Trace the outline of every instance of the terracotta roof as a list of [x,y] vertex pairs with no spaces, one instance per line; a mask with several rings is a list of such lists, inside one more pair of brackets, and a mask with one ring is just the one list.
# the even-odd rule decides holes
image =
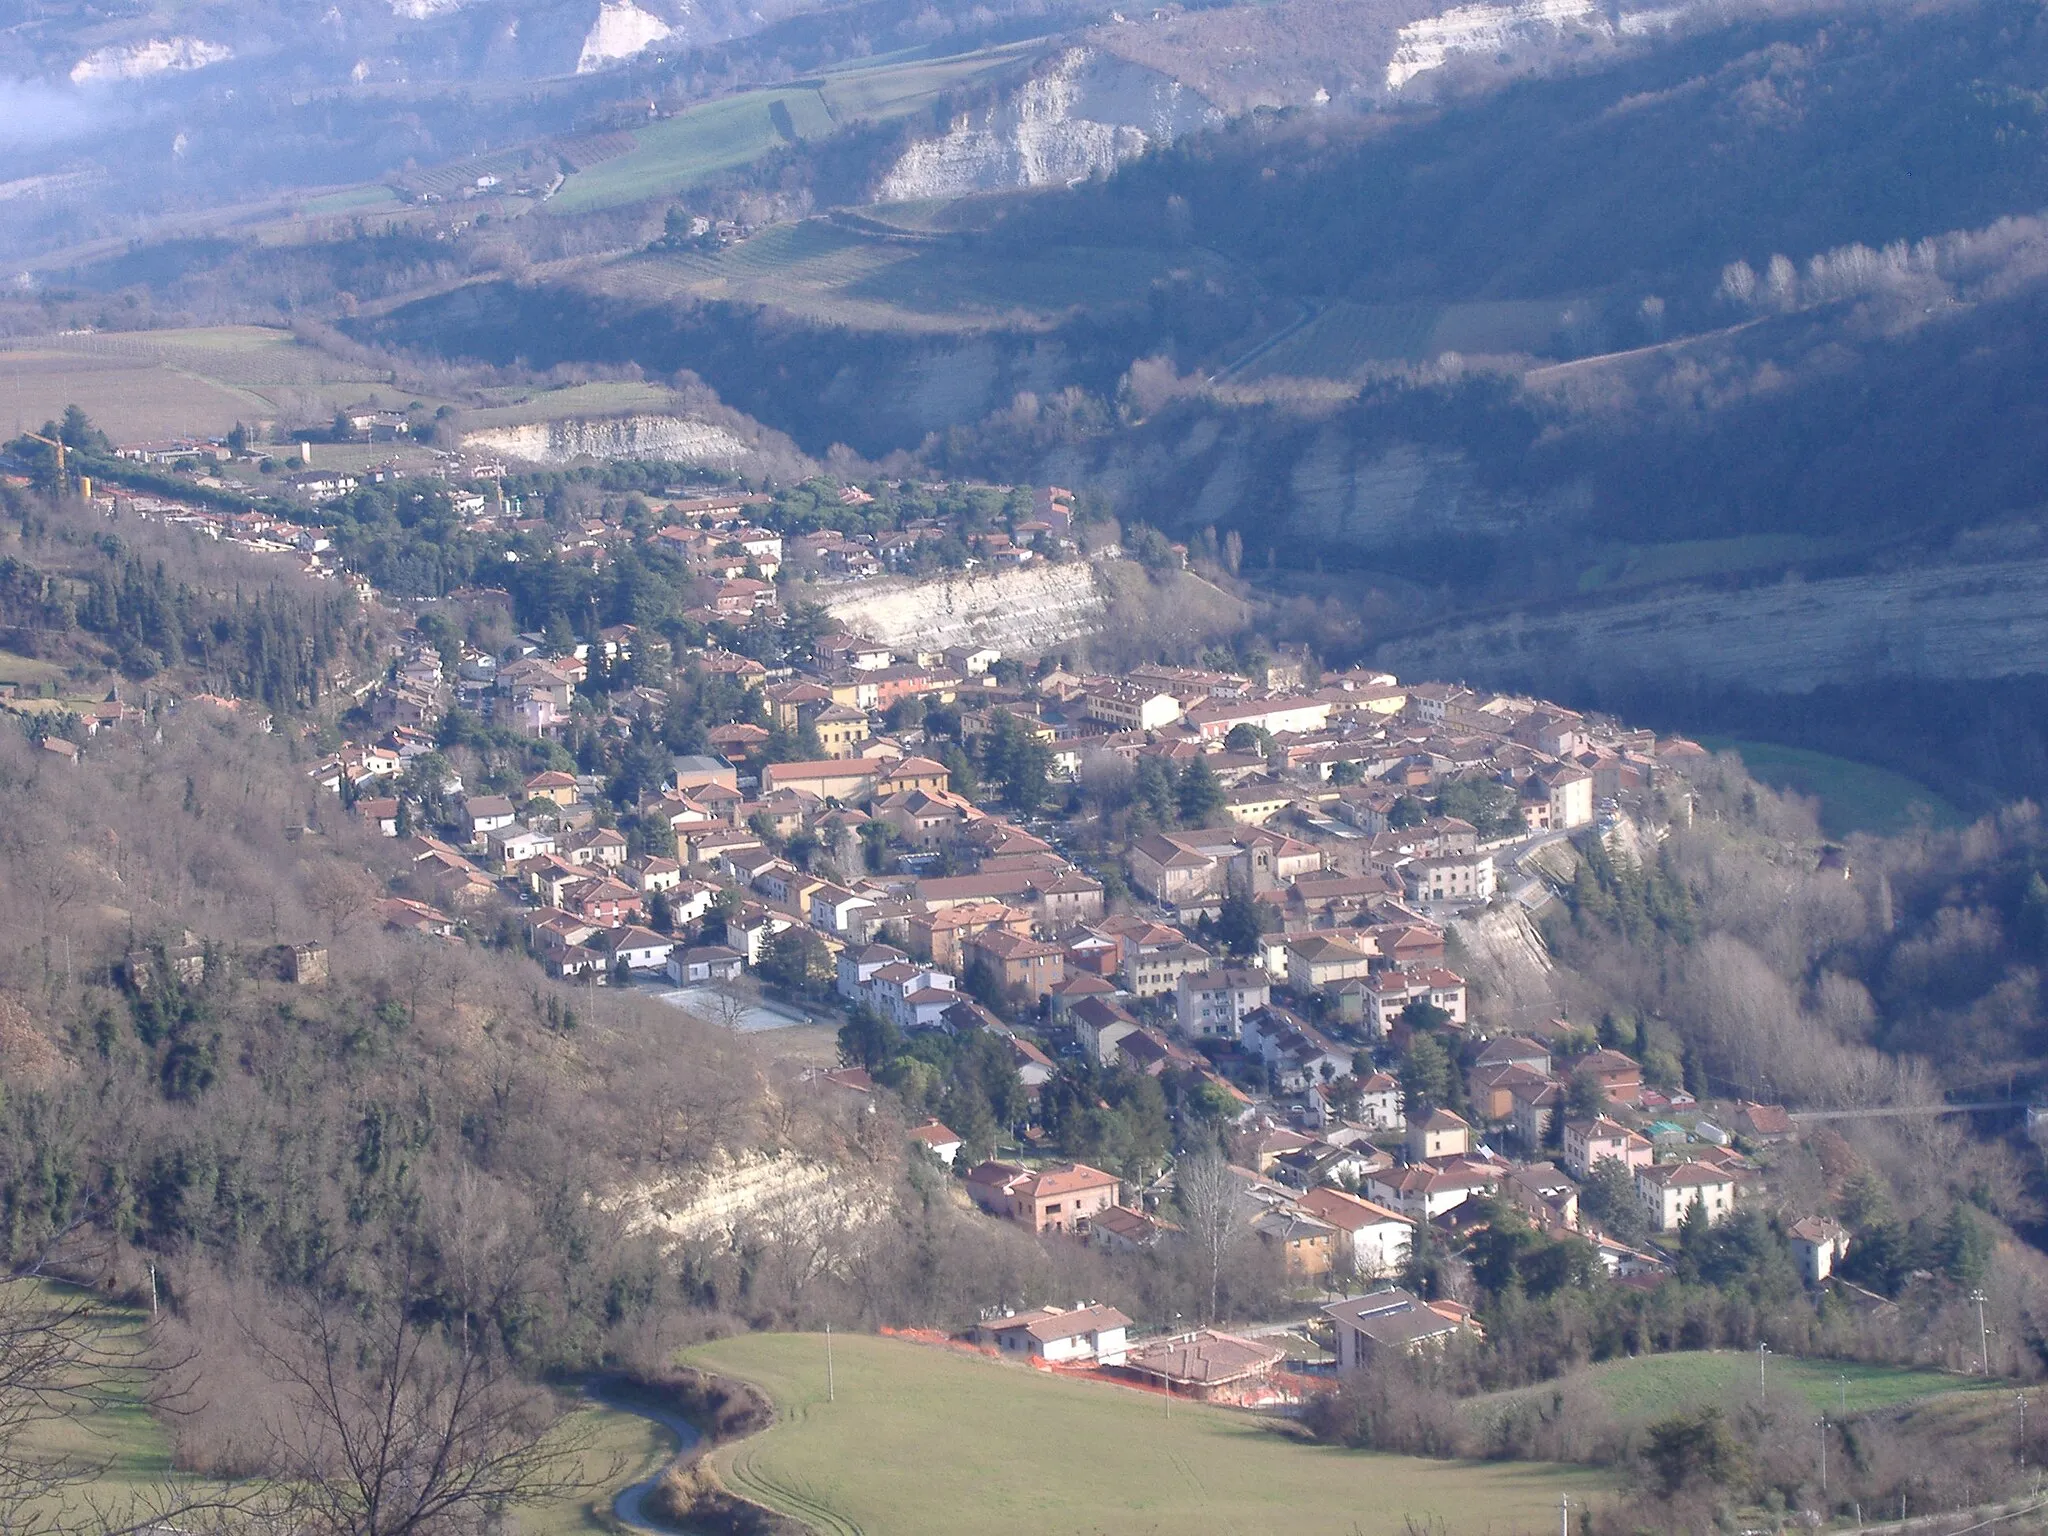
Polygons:
[[1357,1231],[1369,1226],[1391,1223],[1407,1224],[1408,1219],[1384,1207],[1328,1186],[1319,1186],[1303,1195],[1297,1202],[1301,1207],[1322,1220],[1345,1231]]
[[1026,1187],[1033,1196],[1041,1198],[1120,1184],[1118,1177],[1085,1164],[1073,1163],[1063,1167],[1044,1170],[1035,1175]]
[[1225,1385],[1268,1371],[1282,1359],[1284,1351],[1268,1344],[1217,1331],[1205,1329],[1179,1336],[1149,1341],[1128,1353],[1125,1363],[1127,1370],[1158,1377],[1172,1383],[1206,1387]]

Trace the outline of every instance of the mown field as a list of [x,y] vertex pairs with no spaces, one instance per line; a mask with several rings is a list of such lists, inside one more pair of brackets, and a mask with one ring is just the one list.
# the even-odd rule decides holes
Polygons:
[[[1754,1401],[1759,1389],[1757,1355],[1745,1352],[1716,1351],[1664,1354],[1601,1363],[1560,1382],[1477,1398],[1468,1407],[1475,1419],[1520,1397],[1550,1394],[1560,1387],[1590,1387],[1620,1424],[1638,1426],[1701,1407],[1728,1407],[1744,1397]],[[1863,1413],[1952,1393],[1984,1390],[1986,1383],[1935,1371],[1834,1360],[1771,1356],[1764,1361],[1763,1390],[1767,1395],[1792,1394],[1814,1413]]]
[[1949,800],[1916,780],[1891,770],[1807,749],[1729,737],[1712,736],[1700,738],[1709,749],[1737,751],[1751,777],[1774,788],[1792,791],[1818,799],[1822,830],[1831,836],[1842,837],[1858,830],[1886,836],[1909,829],[1923,820],[1935,827],[1959,826],[1967,819]]
[[633,130],[633,150],[573,175],[545,207],[554,214],[575,214],[685,193],[721,173],[758,160],[785,144],[820,138],[857,121],[890,121],[928,104],[945,91],[1012,64],[1037,45],[1026,41],[948,58],[848,66],[809,81],[747,92],[694,107],[663,121]]
[[1559,1495],[1596,1499],[1612,1484],[1587,1470],[1528,1464],[1439,1462],[1315,1447],[1278,1432],[1269,1421],[1091,1382],[1056,1377],[906,1342],[863,1336],[833,1338],[833,1399],[828,1402],[823,1337],[757,1333],[691,1350],[690,1362],[756,1382],[774,1397],[781,1420],[771,1431],[714,1452],[721,1475],[737,1491],[840,1536],[973,1530],[979,1536],[1058,1536],[1062,1533],[1241,1533],[1284,1529],[1299,1536],[1401,1536],[1411,1528],[1506,1536],[1555,1530]]
[[1177,269],[1216,265],[1212,257],[1176,258],[1140,249],[1072,250],[1040,257],[981,254],[944,245],[919,245],[874,238],[820,217],[772,228],[720,252],[640,255],[608,269],[592,281],[602,290],[623,296],[736,300],[779,308],[826,323],[870,328],[933,331],[980,327],[996,322],[1021,326],[1043,325],[1079,306],[1098,308],[1143,300],[1150,286]]

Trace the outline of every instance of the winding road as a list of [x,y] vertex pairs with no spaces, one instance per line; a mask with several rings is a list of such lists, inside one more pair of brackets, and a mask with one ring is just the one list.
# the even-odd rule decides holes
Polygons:
[[[701,1438],[698,1430],[682,1417],[620,1393],[614,1382],[594,1382],[586,1388],[586,1395],[597,1404],[613,1411],[636,1415],[660,1425],[677,1438],[677,1452],[689,1449]],[[657,1536],[681,1536],[680,1529],[658,1521],[645,1512],[645,1504],[669,1464],[665,1461],[646,1477],[620,1490],[613,1500],[613,1512],[620,1522],[631,1529]]]

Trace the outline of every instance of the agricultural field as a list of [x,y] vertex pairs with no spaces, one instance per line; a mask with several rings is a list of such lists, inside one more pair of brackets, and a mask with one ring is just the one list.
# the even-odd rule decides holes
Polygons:
[[616,1489],[657,1471],[675,1452],[675,1441],[660,1425],[638,1415],[592,1404],[575,1412],[567,1426],[572,1433],[589,1436],[574,1478],[591,1485],[585,1491],[517,1512],[510,1523],[517,1536],[594,1536],[619,1530],[608,1516]]
[[828,1402],[824,1339],[816,1335],[758,1334],[719,1341],[688,1352],[689,1362],[754,1382],[773,1395],[780,1420],[771,1430],[713,1453],[726,1486],[828,1532],[873,1536],[970,1529],[982,1536],[1048,1536],[1086,1532],[1237,1533],[1285,1528],[1305,1536],[1400,1536],[1410,1528],[1509,1534],[1555,1530],[1559,1495],[1596,1500],[1612,1484],[1594,1471],[1533,1464],[1440,1462],[1310,1446],[1257,1416],[1167,1399],[1102,1383],[1064,1378],[912,1343],[865,1336],[834,1337],[832,1393]]
[[50,661],[24,657],[8,651],[0,650],[0,683],[40,689],[46,684],[62,681],[66,674],[66,668]]
[[1035,44],[1018,43],[949,58],[847,66],[809,81],[747,92],[688,109],[671,118],[633,131],[634,148],[573,175],[545,208],[556,214],[574,214],[683,194],[719,174],[753,162],[784,145],[824,137],[855,122],[892,120],[936,99],[943,92],[1024,58]]
[[553,213],[574,214],[680,193],[710,177],[758,159],[781,144],[830,133],[834,125],[820,92],[810,85],[749,92],[687,110],[669,119],[634,130],[635,148],[571,177],[546,207]]
[[299,211],[308,218],[353,213],[395,209],[401,204],[397,193],[387,185],[375,184],[348,188],[308,200]]
[[1967,819],[1949,800],[1916,780],[1889,769],[1802,748],[1728,737],[1710,736],[1699,738],[1711,750],[1737,752],[1751,777],[1774,788],[1793,791],[1818,800],[1822,831],[1837,838],[1860,831],[1883,835],[1897,834],[1923,822],[1934,827],[1959,827]]
[[620,296],[733,300],[776,307],[824,323],[875,329],[933,332],[983,328],[993,323],[1023,328],[1045,326],[1076,306],[1095,308],[1142,301],[1150,285],[1180,268],[1221,266],[1216,257],[1173,258],[1140,249],[1071,250],[1054,255],[988,255],[947,245],[906,243],[871,237],[822,217],[766,230],[751,239],[713,254],[649,254],[628,259],[593,276],[594,285]]
[[249,325],[190,329],[47,336],[0,343],[0,427],[12,432],[60,416],[67,404],[78,403],[116,443],[225,432],[236,422],[325,420],[339,404],[362,400],[383,377],[304,345],[284,330]]
[[[1713,1351],[1653,1355],[1598,1364],[1562,1381],[1474,1399],[1467,1412],[1482,1419],[1489,1408],[1529,1395],[1547,1395],[1561,1387],[1590,1387],[1621,1425],[1641,1425],[1701,1407],[1728,1407],[1743,1399],[1754,1400],[1759,1388],[1758,1357],[1752,1352]],[[1985,1389],[1985,1382],[1929,1370],[1822,1359],[1770,1356],[1763,1365],[1764,1391],[1770,1395],[1791,1393],[1811,1412],[1856,1414],[1891,1408],[1947,1394]]]
[[838,125],[861,120],[886,120],[898,117],[956,87],[1028,58],[1040,47],[1040,40],[1030,39],[949,57],[884,62],[868,61],[835,69],[822,75],[824,100]]

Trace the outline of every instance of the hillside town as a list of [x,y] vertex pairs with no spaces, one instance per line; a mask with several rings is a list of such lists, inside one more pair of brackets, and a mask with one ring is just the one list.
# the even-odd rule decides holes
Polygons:
[[[1538,700],[1277,656],[1240,669],[1143,664],[1110,675],[976,647],[908,653],[845,631],[817,634],[802,660],[774,667],[736,648],[738,631],[781,618],[777,603],[724,605],[693,616],[717,627],[696,647],[618,624],[564,644],[536,631],[496,655],[413,636],[356,711],[382,728],[321,760],[311,776],[402,849],[410,872],[376,909],[383,924],[433,941],[506,934],[566,981],[649,987],[677,1006],[742,1029],[821,1019],[841,1027],[842,1063],[820,1079],[835,1092],[887,1093],[903,1059],[947,1060],[986,1036],[1018,1092],[975,1126],[920,1122],[910,1136],[990,1218],[1127,1252],[1175,1239],[1173,1146],[1202,1123],[1227,1142],[1234,1214],[1303,1296],[1332,1296],[1318,1334],[1337,1361],[1414,1348],[1477,1326],[1457,1300],[1408,1290],[1419,1249],[1456,1251],[1487,1212],[1510,1207],[1546,1234],[1583,1236],[1616,1284],[1656,1285],[1686,1224],[1714,1224],[1764,1189],[1768,1150],[1795,1130],[1776,1105],[1700,1102],[1667,1060],[1621,1050],[1589,1022],[1535,1015],[1469,986],[1462,955],[1477,931],[1526,935],[1571,879],[1558,850],[1691,812],[1685,773],[1702,749]],[[657,672],[726,705],[696,751],[669,753],[632,793],[567,761],[498,785],[464,785],[441,755],[458,718],[544,749],[575,732],[638,740],[672,702],[663,688],[621,681]],[[1124,1366],[1121,1320],[1044,1309],[984,1328],[984,1345],[1067,1365]],[[1080,1143],[1070,1104],[1145,1079],[1169,1123],[1149,1151]],[[780,550],[729,521],[716,532],[758,576],[713,569],[721,594],[773,593]],[[1795,1212],[1809,1281],[1826,1284],[1850,1237],[1829,1221]],[[1267,1349],[1206,1335],[1235,1390],[1265,1391]]]
[[[405,872],[371,907],[378,924],[427,942],[512,944],[571,984],[641,987],[696,1015],[743,1031],[824,1022],[838,1029],[841,1061],[817,1072],[829,1092],[901,1095],[914,1151],[945,1169],[986,1217],[1127,1253],[1178,1239],[1175,1147],[1225,1147],[1231,1223],[1266,1250],[1284,1286],[1326,1303],[1314,1337],[1343,1366],[1477,1328],[1469,1307],[1428,1282],[1428,1256],[1461,1251],[1503,1209],[1547,1235],[1581,1237],[1616,1284],[1656,1286],[1687,1224],[1709,1227],[1766,1191],[1769,1150],[1796,1132],[1777,1105],[1701,1101],[1679,1062],[1599,1023],[1563,1018],[1467,982],[1473,944],[1544,949],[1538,926],[1586,870],[1580,847],[1644,849],[1652,828],[1689,817],[1699,746],[1537,699],[1317,664],[1306,653],[1229,654],[1095,671],[1062,655],[1010,656],[991,644],[905,649],[821,620],[806,596],[826,585],[915,573],[941,543],[954,570],[1102,554],[1062,489],[981,488],[1007,508],[999,527],[904,516],[893,529],[792,531],[793,500],[759,493],[673,495],[586,521],[532,517],[486,464],[443,494],[463,526],[505,552],[605,568],[628,551],[654,551],[680,574],[680,611],[662,625],[551,626],[480,646],[418,604],[402,605],[382,673],[344,687],[349,731],[308,776],[401,852]],[[298,513],[224,512],[126,493],[95,499],[101,514],[180,524],[382,599],[337,550],[322,508],[360,488],[292,474]],[[1068,1367],[1125,1367],[1122,1313],[1044,1308],[983,1327],[981,1345]],[[1268,1391],[1277,1351],[1208,1332],[1177,1347],[1235,1393]],[[1783,1211],[1809,1284],[1829,1284],[1851,1234],[1821,1214]],[[995,1067],[949,1124],[931,1111],[962,1100],[912,1085],[972,1057]],[[470,633],[505,627],[511,594],[465,588]],[[861,510],[875,493],[851,485],[805,487],[809,504]],[[85,733],[135,714],[116,694]],[[472,784],[450,765],[456,747],[485,767]]]

